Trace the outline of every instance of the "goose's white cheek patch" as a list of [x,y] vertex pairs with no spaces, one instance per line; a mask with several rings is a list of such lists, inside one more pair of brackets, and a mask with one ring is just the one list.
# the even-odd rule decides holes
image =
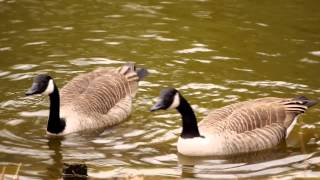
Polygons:
[[173,109],[178,107],[180,103],[180,100],[179,93],[176,93],[173,100],[172,104],[170,105],[168,109]]
[[53,93],[54,89],[54,84],[52,79],[50,79],[46,88],[45,91],[44,91],[40,94],[45,95],[51,95],[49,94]]

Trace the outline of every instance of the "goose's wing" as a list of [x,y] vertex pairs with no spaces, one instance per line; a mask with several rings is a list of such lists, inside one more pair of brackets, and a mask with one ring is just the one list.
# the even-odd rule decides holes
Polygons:
[[232,105],[216,110],[212,112],[199,124],[199,128],[206,131],[219,132],[232,131],[238,133],[242,133],[247,131],[251,131],[257,129],[262,128],[275,123],[287,128],[290,126],[294,119],[297,115],[304,112],[309,107],[306,105],[306,101],[297,99],[298,98],[292,99],[274,98],[271,97],[267,98],[262,98],[243,102]]
[[226,140],[226,144],[225,154],[231,154],[246,153],[251,152],[258,151],[271,148],[277,145],[282,142],[286,135],[286,129],[283,125],[276,123],[272,123],[272,124],[264,126],[265,127],[255,129],[250,131],[246,131],[241,133],[230,132],[225,136]]
[[227,119],[231,114],[235,112],[240,108],[244,106],[250,102],[251,101],[246,101],[244,102],[240,102],[225,106],[221,108],[219,108],[212,110],[207,114],[202,121],[200,121],[198,125],[201,130],[209,131],[210,132],[221,131],[221,127],[219,127],[225,123],[220,121],[227,121]]
[[234,112],[234,111],[243,106],[243,104],[246,104],[246,102],[238,102],[240,103],[235,103],[227,106],[221,107],[223,108],[218,108],[210,111],[207,115],[202,121],[200,121],[198,125],[202,127],[209,127],[216,126],[214,125],[220,121],[223,121]]
[[73,102],[76,99],[83,93],[86,91],[90,84],[91,83],[95,82],[96,78],[100,77],[104,74],[108,74],[113,72],[115,68],[111,67],[105,67],[107,68],[100,69],[87,73],[81,74],[75,77],[62,87],[60,92],[61,100],[61,106],[63,106]]
[[125,97],[133,97],[138,89],[138,84],[139,78],[134,66],[126,65],[119,68],[101,68],[92,72],[85,74],[79,76],[75,78],[69,83],[61,89],[61,105],[74,106],[78,112],[82,112],[87,114],[94,113],[106,114],[106,113]]

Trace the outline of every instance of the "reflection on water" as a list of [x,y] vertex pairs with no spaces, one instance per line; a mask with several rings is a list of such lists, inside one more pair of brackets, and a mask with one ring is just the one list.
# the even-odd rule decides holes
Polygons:
[[64,139],[60,137],[52,137],[48,139],[48,146],[51,151],[51,153],[50,157],[52,160],[52,164],[53,165],[47,166],[47,171],[45,172],[49,177],[57,179],[57,178],[61,178],[62,169],[63,165],[63,159],[61,147],[61,141]]
[[[162,1],[152,2],[141,0],[135,2],[125,1],[71,1],[0,0],[0,79],[2,95],[0,97],[0,170],[6,166],[6,177],[12,177],[18,164],[22,163],[20,179],[56,179],[61,177],[63,163],[86,163],[89,168],[89,176],[93,178],[134,177],[140,175],[156,179],[203,178],[227,179],[240,178],[272,178],[289,179],[293,177],[320,177],[320,132],[320,109],[317,105],[301,117],[288,139],[287,143],[270,150],[231,157],[189,158],[177,154],[176,143],[180,131],[181,117],[174,111],[159,112],[150,114],[149,110],[160,90],[165,87],[175,87],[182,91],[191,103],[200,120],[209,110],[240,101],[268,96],[289,97],[304,95],[312,99],[320,100],[320,81],[319,77],[320,61],[320,45],[319,27],[320,14],[318,1],[289,1],[277,2],[269,1],[257,3],[249,1],[240,2],[195,0],[185,1]],[[128,61],[133,61],[149,70],[150,76],[141,83],[141,87],[134,104],[135,111],[127,121],[115,127],[102,131],[79,133],[62,138],[56,137],[49,137],[45,134],[48,109],[48,99],[41,97],[25,97],[24,92],[29,86],[34,75],[41,73],[48,73],[54,77],[60,88],[76,75],[104,66],[117,66]]]
[[185,157],[181,155],[177,157],[179,157],[179,163],[182,164],[183,176],[185,177],[218,178],[237,178],[252,177],[274,175],[284,173],[290,175],[290,171],[294,170],[295,167],[306,169],[312,168],[318,161],[319,157],[319,153],[303,154],[291,155],[290,157],[286,157],[287,153],[282,150],[276,149],[253,153],[227,157],[195,158]]

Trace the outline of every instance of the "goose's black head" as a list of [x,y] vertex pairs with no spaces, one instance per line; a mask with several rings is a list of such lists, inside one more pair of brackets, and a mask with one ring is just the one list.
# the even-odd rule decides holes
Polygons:
[[34,78],[31,88],[25,93],[28,96],[36,94],[50,95],[54,90],[55,86],[54,85],[53,79],[48,75],[42,74],[38,75]]
[[168,89],[163,89],[160,93],[158,100],[150,110],[151,112],[159,110],[173,109],[178,107],[180,104],[180,96],[179,91],[173,88],[166,88]]

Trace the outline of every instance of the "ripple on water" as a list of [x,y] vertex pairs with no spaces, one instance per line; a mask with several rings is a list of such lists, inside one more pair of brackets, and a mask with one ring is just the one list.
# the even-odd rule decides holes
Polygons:
[[13,81],[16,81],[26,79],[32,78],[34,76],[31,74],[22,73],[18,73],[14,74],[11,74],[5,77]]
[[213,100],[211,101],[215,101],[228,102],[235,102],[241,97],[237,95],[226,95],[222,98],[216,98]]
[[230,89],[226,87],[221,85],[218,85],[210,83],[191,83],[184,85],[177,89],[185,90],[183,89],[189,89],[200,90],[198,89],[207,90],[217,89],[222,90],[226,90]]
[[152,165],[169,165],[173,163],[171,162],[177,161],[177,157],[176,154],[169,154],[165,155],[157,156],[148,157],[144,157],[140,159],[142,161],[148,163]]
[[212,62],[211,60],[195,59],[194,60],[201,63],[208,64]]
[[122,136],[124,137],[134,137],[139,136],[145,133],[147,131],[143,130],[141,130],[137,129],[132,131],[128,133],[126,133]]
[[168,38],[155,34],[142,34],[144,35],[140,35],[140,37],[147,38],[151,38],[159,41],[166,42],[170,42],[179,41],[176,39],[172,38]]
[[287,157],[280,159],[275,160],[271,160],[267,162],[256,163],[242,166],[228,169],[224,170],[226,172],[236,172],[243,171],[247,172],[258,171],[275,167],[282,166],[286,166],[290,164],[296,163],[309,159],[314,154],[301,154],[303,155],[298,155]]
[[[270,175],[274,175],[282,173],[287,173],[296,168],[307,168],[314,164],[319,162],[319,159],[315,153],[307,154],[293,155],[289,157],[280,157],[282,153],[275,149],[263,152],[259,152],[251,154],[246,154],[241,157],[237,156],[232,157],[228,157],[224,160],[217,160],[197,159],[190,157],[179,156],[179,163],[185,165],[198,165],[192,168],[186,167],[183,166],[183,171],[187,173],[193,173],[196,177],[209,178],[249,178]],[[276,160],[270,160],[270,158],[274,158]],[[269,161],[265,161],[266,158]]]
[[111,15],[107,15],[103,17],[110,18],[121,18],[126,16],[118,14],[117,14],[113,14]]
[[106,159],[106,155],[102,153],[95,151],[90,150],[82,151],[74,150],[68,149],[70,150],[66,150],[64,154],[64,159],[69,160],[75,160],[73,159],[82,160],[91,160],[102,159]]
[[311,54],[315,56],[316,56],[320,57],[320,51],[310,51],[312,52],[308,52]]
[[211,56],[211,59],[216,60],[239,60],[240,58],[231,57],[221,56]]
[[273,53],[259,52],[255,52],[258,54],[263,56],[274,57],[278,57],[282,55],[279,53]]
[[116,159],[112,159],[108,158],[109,159],[98,159],[92,160],[88,163],[86,164],[91,164],[95,166],[106,167],[124,166],[126,166],[130,165],[130,164],[120,160]]
[[269,80],[261,81],[250,81],[240,80],[236,81],[232,80],[227,80],[225,81],[229,84],[234,84],[232,83],[239,84],[248,86],[252,86],[269,87],[282,87],[290,89],[298,89],[305,90],[309,86],[302,84],[293,83],[281,81],[273,81]]
[[232,91],[236,92],[245,93],[243,92],[248,92],[249,90],[245,88],[235,88],[237,89],[232,89]]
[[0,51],[11,51],[13,49],[10,47],[2,47],[1,46]]
[[67,31],[70,31],[74,29],[74,27],[70,26],[62,26],[56,25],[58,26],[52,26],[55,28]]
[[8,100],[6,101],[0,102],[0,107],[3,109],[8,110],[12,110],[23,106],[26,105],[22,103],[24,102],[13,100]]
[[52,58],[59,57],[65,57],[69,55],[66,54],[50,54],[46,57]]
[[6,75],[10,74],[10,71],[1,71],[0,69],[0,77],[6,76]]
[[254,71],[252,69],[242,68],[235,68],[237,67],[233,68],[235,70],[245,72],[250,72],[250,73]]
[[28,29],[28,31],[33,32],[40,32],[47,31],[50,29],[48,28],[31,28],[33,29]]
[[110,45],[118,45],[122,44],[122,42],[110,41],[106,42],[103,44]]
[[31,112],[25,111],[19,112],[19,115],[23,117],[48,117],[49,113],[49,110],[38,110],[40,111],[35,111]]
[[70,63],[75,65],[82,66],[94,65],[101,64],[121,64],[125,63],[123,61],[113,60],[105,58],[99,57],[92,57],[90,58],[79,58],[71,60],[70,59]]
[[18,64],[13,66],[12,65],[12,69],[19,70],[30,70],[34,68],[39,66],[40,65],[32,64]]
[[115,140],[113,139],[109,139],[101,138],[103,139],[98,138],[100,139],[95,139],[90,142],[92,142],[98,144],[110,144],[115,143]]
[[13,144],[9,144],[8,146],[1,144],[0,145],[0,149],[2,153],[5,153],[13,155],[23,155],[31,157],[37,159],[49,159],[50,152],[45,150],[46,149],[38,149],[36,150],[29,147],[22,147],[14,146]]
[[86,41],[95,42],[101,42],[105,40],[101,38],[86,38],[82,40]]
[[211,13],[211,11],[198,11],[191,14],[194,16],[200,18],[207,19],[211,19],[212,18]]
[[142,175],[144,175],[140,178],[143,178],[143,176],[149,176],[154,177],[152,176],[173,177],[178,177],[181,175],[180,170],[174,167],[172,168],[142,168],[138,169],[134,168],[116,168],[112,170],[108,171],[109,170],[103,171],[93,172],[89,174],[91,176],[89,177],[97,178],[101,178],[105,179],[117,177],[124,178],[137,178],[137,179]]
[[311,64],[319,64],[320,62],[320,61],[313,60],[308,58],[304,58],[299,61],[301,62]]
[[137,3],[128,3],[122,6],[124,7],[124,8],[129,10],[141,12],[146,12],[144,13],[155,15],[155,14],[159,14],[158,11],[159,10],[163,8],[162,6],[149,6],[141,5]]
[[7,125],[12,126],[17,126],[25,122],[25,120],[19,119],[15,119],[11,120],[8,120],[10,121],[6,122]]
[[29,42],[24,44],[23,46],[34,46],[47,44],[47,42],[45,41],[37,41],[33,42]]
[[198,52],[208,52],[215,51],[215,50],[204,47],[196,47],[192,48],[180,50],[175,51],[176,53],[181,54],[190,54]]

